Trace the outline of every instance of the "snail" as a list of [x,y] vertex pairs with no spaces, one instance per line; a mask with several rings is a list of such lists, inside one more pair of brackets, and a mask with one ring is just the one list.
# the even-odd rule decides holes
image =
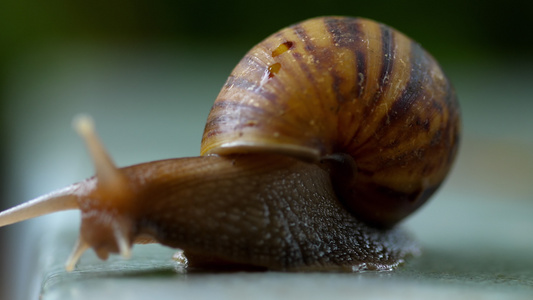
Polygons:
[[76,128],[85,141],[95,165],[95,176],[0,213],[0,226],[58,211],[76,209],[81,211],[80,237],[65,267],[72,271],[85,250],[91,248],[103,260],[112,252],[129,258],[133,244],[154,242],[183,250],[190,267],[237,267],[287,271],[337,271],[390,270],[403,263],[406,257],[418,253],[420,247],[397,224],[425,203],[441,184],[449,171],[457,151],[460,135],[460,113],[454,89],[433,57],[414,41],[392,28],[368,19],[345,17],[318,17],[281,29],[251,49],[233,70],[215,101],[206,123],[201,145],[201,156],[163,160],[117,168],[96,135],[91,118],[81,117],[75,122]]

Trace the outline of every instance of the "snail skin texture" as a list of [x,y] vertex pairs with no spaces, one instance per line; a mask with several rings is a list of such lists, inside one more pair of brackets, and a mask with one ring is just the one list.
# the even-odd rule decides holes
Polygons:
[[81,226],[79,240],[66,266],[71,271],[84,251],[91,247],[101,259],[106,259],[110,253],[119,253],[127,257],[133,244],[155,242],[183,250],[190,267],[233,267],[293,271],[336,271],[389,270],[403,262],[406,256],[417,254],[420,248],[395,225],[421,206],[442,183],[456,155],[460,131],[460,114],[454,90],[436,61],[415,42],[388,26],[366,19],[342,17],[321,17],[302,22],[275,33],[250,50],[232,72],[217,98],[208,117],[201,147],[201,156],[163,160],[121,168],[115,166],[96,136],[90,118],[79,117],[74,125],[85,141],[96,166],[96,176],[0,213],[0,226],[62,210],[77,209],[81,211]]

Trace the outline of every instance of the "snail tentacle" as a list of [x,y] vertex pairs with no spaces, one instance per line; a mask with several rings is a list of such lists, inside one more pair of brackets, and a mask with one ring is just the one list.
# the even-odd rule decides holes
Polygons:
[[122,257],[127,259],[131,257],[131,244],[127,236],[127,230],[123,230],[120,225],[122,224],[117,222],[114,227],[114,233],[117,244],[119,251],[119,252]]
[[80,185],[75,184],[39,197],[9,209],[0,213],[0,227],[8,225],[44,215],[56,212],[67,210],[80,209],[77,201]]
[[82,114],[75,117],[73,121],[73,126],[77,132],[84,141],[94,164],[96,176],[98,180],[98,185],[104,188],[115,191],[117,193],[123,192],[124,189],[127,189],[124,176],[116,166],[98,137],[94,129],[94,121],[90,116]]
[[89,249],[90,245],[86,242],[80,237],[79,237],[76,243],[72,252],[68,258],[66,263],[65,266],[66,271],[69,272],[73,271],[77,263],[84,252],[88,249]]

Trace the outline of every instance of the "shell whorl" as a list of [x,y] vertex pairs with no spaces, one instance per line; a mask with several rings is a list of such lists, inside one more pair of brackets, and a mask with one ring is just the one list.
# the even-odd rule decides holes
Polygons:
[[302,22],[275,33],[250,50],[232,72],[219,95],[208,117],[202,142],[201,155],[249,152],[277,152],[316,161],[327,155],[345,153],[354,159],[358,172],[339,194],[355,214],[372,223],[382,226],[391,226],[419,207],[439,186],[448,172],[457,149],[460,127],[460,116],[455,92],[437,63],[422,47],[401,33],[385,25],[366,19],[342,17],[321,17]]

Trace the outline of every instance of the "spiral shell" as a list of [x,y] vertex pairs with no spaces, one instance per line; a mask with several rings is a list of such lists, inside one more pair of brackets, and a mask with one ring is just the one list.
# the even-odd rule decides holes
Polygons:
[[284,29],[272,35],[249,51],[232,72],[216,100],[207,120],[201,148],[202,155],[248,152],[276,152],[316,161],[331,154],[342,153],[352,157],[356,166],[356,172],[338,193],[357,216],[377,225],[387,227],[393,225],[419,207],[439,186],[448,172],[457,150],[460,127],[459,108],[454,90],[436,61],[418,44],[399,32],[385,25],[366,19],[342,17],[323,17],[308,20]]

